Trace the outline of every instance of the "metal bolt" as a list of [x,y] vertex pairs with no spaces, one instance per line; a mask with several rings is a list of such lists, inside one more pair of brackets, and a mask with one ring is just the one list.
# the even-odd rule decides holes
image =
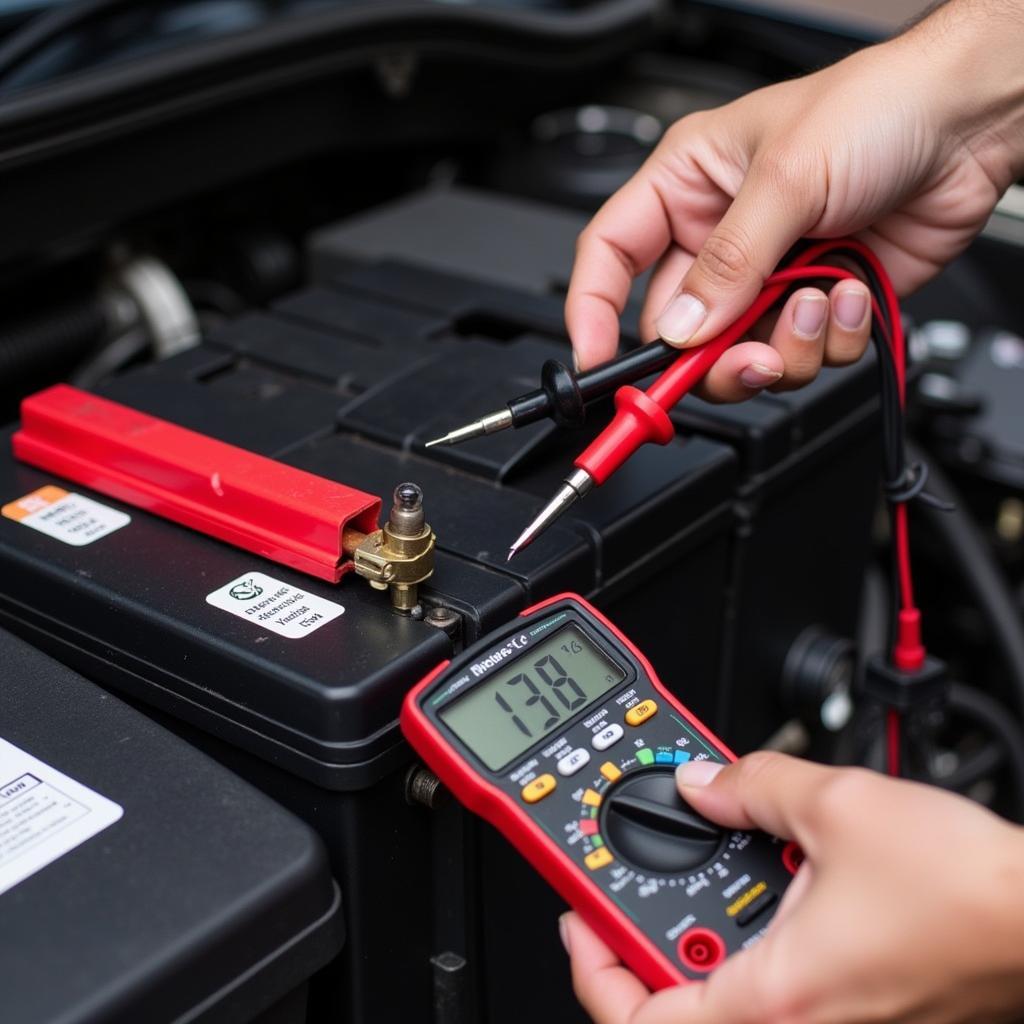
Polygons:
[[418,803],[433,810],[439,807],[448,799],[448,792],[443,786],[437,776],[427,769],[420,766],[413,766],[408,772],[405,782],[405,794],[407,802],[411,804]]
[[422,507],[423,491],[417,484],[410,482],[404,482],[395,488],[393,499],[395,504],[404,511],[414,511]]
[[393,502],[386,529],[396,537],[414,538],[420,535],[424,529],[423,492],[419,486],[411,482],[405,482],[396,487],[393,496]]
[[453,609],[441,606],[429,608],[424,617],[424,621],[433,626],[443,630],[454,642],[458,637],[461,631],[462,619]]

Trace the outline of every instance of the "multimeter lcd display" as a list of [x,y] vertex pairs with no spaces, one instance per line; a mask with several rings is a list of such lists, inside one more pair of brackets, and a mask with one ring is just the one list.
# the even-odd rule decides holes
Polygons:
[[492,771],[497,771],[572,718],[578,711],[599,698],[625,678],[625,672],[575,626],[568,626],[520,656],[504,671],[497,673],[440,712],[440,716],[448,728]]

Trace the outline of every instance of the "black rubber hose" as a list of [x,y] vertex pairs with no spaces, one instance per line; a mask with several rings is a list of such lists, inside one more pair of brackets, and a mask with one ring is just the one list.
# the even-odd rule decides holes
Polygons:
[[0,390],[6,394],[15,392],[24,383],[31,385],[48,374],[60,374],[85,355],[101,336],[106,327],[106,317],[94,298],[89,297],[74,301],[29,319],[25,319],[0,327]]
[[1024,805],[1024,733],[1004,707],[997,701],[986,694],[965,685],[954,683],[950,687],[947,702],[950,711],[967,719],[979,726],[996,738],[1004,749],[1007,767],[1012,775],[1017,794],[1017,810],[1016,819],[1020,822]]
[[[1024,721],[1024,629],[1013,594],[984,536],[966,509],[965,502],[945,475],[930,462],[927,490],[937,498],[955,505],[955,511],[942,511],[921,503],[919,512],[943,542],[947,553],[958,569],[974,600],[987,621],[1006,667],[1008,680],[1012,684],[1014,704],[1019,718]],[[926,454],[908,441],[909,461],[927,460]]]
[[22,27],[14,31],[0,46],[0,80],[4,79],[17,67],[62,36],[81,27],[99,17],[105,16],[119,9],[130,7],[134,0],[81,0],[37,16]]

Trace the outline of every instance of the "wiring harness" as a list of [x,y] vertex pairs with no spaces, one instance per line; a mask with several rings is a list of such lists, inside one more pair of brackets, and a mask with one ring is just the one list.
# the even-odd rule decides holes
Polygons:
[[879,373],[883,452],[883,488],[891,515],[893,612],[888,653],[868,665],[869,693],[886,706],[886,767],[891,775],[901,775],[903,714],[916,700],[931,699],[945,690],[945,667],[928,656],[922,637],[921,613],[915,601],[911,560],[908,504],[915,500],[946,511],[952,507],[927,492],[928,466],[922,459],[908,460],[905,427],[907,368],[906,343],[898,299],[885,268],[869,247],[854,238],[810,243],[787,266],[771,277],[761,297],[772,295],[772,303],[778,300],[777,285],[819,281],[828,282],[861,277],[871,292],[872,320],[871,335],[876,353]]

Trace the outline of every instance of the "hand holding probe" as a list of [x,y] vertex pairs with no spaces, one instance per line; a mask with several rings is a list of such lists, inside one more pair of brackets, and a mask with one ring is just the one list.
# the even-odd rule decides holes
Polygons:
[[[749,330],[783,295],[789,285],[802,280],[826,278],[837,280],[857,278],[852,272],[831,266],[812,265],[811,261],[830,252],[850,249],[859,253],[860,243],[841,241],[815,245],[799,256],[792,266],[771,276],[759,296],[745,313],[717,337],[701,346],[679,354],[669,368],[644,392],[630,386],[620,387],[615,395],[616,415],[608,426],[575,461],[575,468],[552,499],[510,547],[509,559],[535,539],[576,501],[604,482],[640,447],[649,440],[665,445],[675,434],[667,412],[701,380],[727,348],[743,338]],[[883,322],[877,301],[872,298],[872,310],[877,323]]]

